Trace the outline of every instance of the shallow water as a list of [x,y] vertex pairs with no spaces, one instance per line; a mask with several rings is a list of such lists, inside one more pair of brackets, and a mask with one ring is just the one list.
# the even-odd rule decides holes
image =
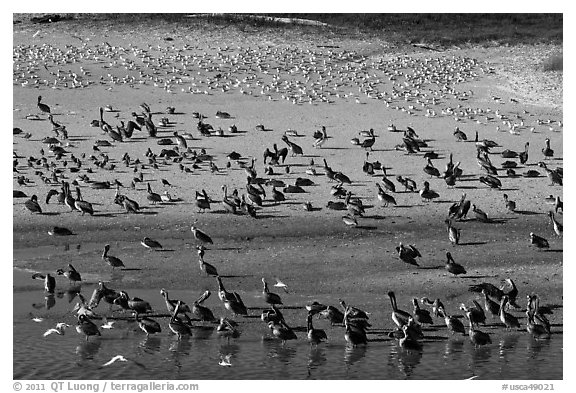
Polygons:
[[[14,291],[14,379],[21,379],[324,379],[463,379],[475,376],[479,379],[562,379],[563,334],[560,326],[554,326],[552,339],[536,341],[524,331],[507,331],[495,324],[480,328],[491,334],[494,344],[477,349],[463,336],[449,336],[440,322],[424,331],[426,338],[420,351],[403,349],[385,334],[390,329],[388,312],[376,311],[371,315],[372,326],[367,347],[350,348],[346,346],[343,327],[331,327],[327,321],[314,318],[314,326],[326,330],[330,342],[313,347],[306,341],[304,332],[305,310],[289,306],[282,311],[286,320],[296,328],[298,339],[284,344],[273,338],[259,317],[261,309],[250,309],[251,318],[235,318],[240,323],[241,337],[231,340],[217,336],[214,325],[197,323],[193,336],[180,340],[168,330],[168,318],[157,318],[163,329],[162,333],[147,338],[133,321],[117,320],[111,330],[101,329],[102,337],[90,337],[89,342],[74,330],[75,318],[70,312],[78,300],[65,292],[49,298],[40,290]],[[149,300],[156,312],[165,313],[163,301],[157,290],[127,289],[128,294]],[[45,338],[42,333],[63,320],[71,325],[63,336],[51,335]],[[205,303],[218,316],[225,311],[214,293]],[[101,366],[117,354],[125,356],[130,362],[119,362],[107,367]],[[192,296],[190,291],[170,291],[170,297],[187,299]],[[247,305],[258,301],[258,293],[241,293]],[[219,366],[220,357],[231,353],[232,368]],[[286,295],[291,304],[305,304],[309,299]],[[87,284],[83,290],[85,297],[90,297],[95,284]],[[106,314],[108,305],[102,302],[95,311]],[[41,323],[32,321],[33,315],[45,318]],[[28,274],[15,271],[15,277]]]

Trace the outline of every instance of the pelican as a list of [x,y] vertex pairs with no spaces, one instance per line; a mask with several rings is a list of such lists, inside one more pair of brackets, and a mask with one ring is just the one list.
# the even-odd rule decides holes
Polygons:
[[180,308],[181,303],[179,300],[170,319],[169,326],[168,324],[170,330],[177,335],[179,341],[183,335],[192,336],[192,331],[190,325],[184,322],[179,318],[177,317],[177,313]]
[[392,307],[393,311],[392,312],[392,319],[399,328],[408,323],[408,319],[412,316],[410,314],[402,310],[398,309],[396,301],[395,293],[393,291],[389,291],[388,294]]
[[461,265],[455,262],[450,252],[446,252],[446,256],[447,260],[445,267],[448,272],[453,274],[456,276],[460,274],[466,274],[466,272],[465,268]]
[[469,323],[469,334],[470,340],[475,346],[476,347],[484,345],[491,344],[492,342],[490,337],[489,334],[473,328],[473,324],[472,320],[468,317]]
[[40,110],[41,112],[50,114],[51,112],[50,107],[47,105],[41,102],[42,98],[42,96],[38,96],[37,101],[37,106]]
[[202,243],[209,244],[213,244],[212,238],[194,226],[191,226],[191,230],[195,239]]
[[102,259],[107,263],[114,268],[119,267],[125,267],[125,266],[122,261],[118,258],[113,256],[108,255],[109,250],[111,245],[107,244],[106,244],[104,248],[104,251],[102,255]]
[[451,333],[452,334],[458,333],[462,333],[464,336],[466,333],[465,328],[462,322],[458,319],[452,316],[447,315],[443,307],[441,307],[438,311],[440,317],[444,318],[446,326]]
[[307,316],[307,337],[309,342],[316,345],[323,341],[323,340],[327,340],[327,336],[324,330],[320,329],[316,329],[313,327],[312,320],[313,313],[309,312]]
[[42,213],[42,210],[37,200],[37,196],[36,195],[32,195],[30,199],[25,202],[24,205],[30,212],[35,213]]
[[225,308],[230,311],[236,315],[248,315],[247,309],[242,300],[239,294],[235,292],[230,292],[226,291],[221,280],[220,276],[217,276],[219,290],[218,294],[220,299],[224,304]]
[[191,311],[190,307],[188,305],[181,301],[176,299],[170,299],[168,293],[163,287],[160,292],[160,293],[163,297],[165,301],[166,307],[169,313],[174,313],[175,309],[175,308],[179,303],[179,307],[176,314],[183,314],[190,313]]
[[192,313],[202,321],[210,322],[215,321],[215,317],[210,309],[202,305],[203,302],[210,297],[211,293],[209,290],[207,290],[195,301],[194,301],[192,309]]
[[458,245],[459,244],[460,234],[461,230],[456,228],[452,226],[452,224],[451,220],[445,220],[446,223],[450,242],[454,245]]
[[138,325],[146,334],[148,336],[151,334],[160,333],[162,330],[160,324],[156,321],[150,318],[145,316],[139,318],[139,316],[137,312],[136,314],[136,318]]
[[149,238],[150,237],[145,237],[140,243],[141,243],[141,245],[151,250],[155,250],[162,249],[162,245],[158,242],[154,240]]
[[557,236],[562,237],[563,233],[563,225],[556,220],[552,211],[549,211],[549,216],[551,221],[553,225],[554,231],[555,232]]
[[520,326],[519,322],[517,318],[511,314],[510,314],[505,311],[505,307],[508,302],[508,297],[504,296],[501,301],[500,306],[499,313],[499,317],[503,324],[506,326],[507,330],[511,329],[512,328],[520,328]]
[[264,278],[262,278],[263,288],[263,292],[264,300],[266,303],[273,304],[283,304],[279,295],[269,292],[267,283]]
[[415,321],[420,324],[428,324],[432,325],[433,321],[431,316],[428,310],[425,310],[420,308],[418,303],[418,299],[414,298],[412,301],[413,303],[414,309],[413,313]]
[[64,271],[63,269],[58,269],[57,272],[58,275],[62,275],[67,278],[68,278],[70,282],[75,282],[82,281],[80,273],[70,264],[68,264],[68,271]]
[[537,235],[532,232],[531,231],[530,236],[531,244],[535,245],[538,248],[549,248],[549,242],[544,238]]
[[77,333],[86,335],[85,336],[87,342],[90,337],[96,335],[101,336],[101,334],[96,324],[95,324],[84,314],[80,314],[78,317],[78,324],[76,327]]
[[503,196],[507,210],[511,211],[509,212],[514,212],[516,209],[516,203],[513,201],[509,200],[509,198],[507,194],[503,194]]
[[275,323],[271,320],[268,324],[268,326],[271,330],[273,335],[277,338],[281,339],[283,344],[288,340],[298,339],[297,338],[297,337],[293,330],[289,328],[284,325]]

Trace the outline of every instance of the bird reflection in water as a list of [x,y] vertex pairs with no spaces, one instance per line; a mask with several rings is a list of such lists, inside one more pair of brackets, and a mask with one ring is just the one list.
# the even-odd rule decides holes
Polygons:
[[475,348],[470,348],[471,357],[471,361],[473,368],[477,366],[481,366],[482,364],[490,362],[492,356],[492,352],[493,346],[489,345],[484,345],[486,346],[482,346]]
[[267,348],[269,358],[277,359],[279,361],[287,365],[291,365],[291,361],[296,355],[296,349],[292,347],[287,344],[283,344],[281,341],[274,339],[263,339],[262,342]]
[[347,345],[345,348],[344,360],[346,365],[348,369],[356,363],[363,359],[366,355],[367,347],[366,345],[362,345],[354,347]]
[[307,379],[313,379],[314,377],[312,374],[312,372],[327,362],[327,360],[324,348],[317,346],[312,346],[311,344],[308,357],[307,374]]
[[161,348],[161,338],[157,336],[153,336],[149,335],[145,336],[143,340],[139,343],[139,347],[143,349],[145,352],[150,353],[156,353],[160,352]]
[[232,359],[233,358],[237,359],[240,351],[240,346],[236,344],[232,343],[224,343],[220,346],[219,351],[219,355],[221,356],[232,355]]
[[172,352],[173,363],[176,368],[176,375],[173,379],[179,379],[180,373],[182,369],[182,364],[181,357],[186,357],[190,355],[190,351],[192,346],[189,335],[184,335],[179,339],[175,336],[174,340],[169,347],[169,351]]
[[451,359],[454,354],[458,353],[462,353],[464,348],[464,340],[462,339],[449,339],[445,341],[444,359]]
[[511,334],[505,334],[501,339],[499,343],[499,357],[502,359],[508,358],[515,355],[513,350],[517,347],[517,345],[521,334],[513,333]]
[[541,339],[535,338],[530,336],[527,341],[527,351],[529,355],[530,359],[536,359],[539,357],[540,353],[543,349],[547,350],[549,349],[551,340],[549,338]]
[[92,360],[96,354],[97,354],[101,347],[102,343],[100,340],[96,340],[92,341],[84,341],[76,347],[76,354],[79,355],[82,360]]
[[67,289],[62,291],[58,291],[56,295],[57,295],[57,297],[61,299],[65,297],[69,304],[70,303],[74,300],[81,291],[81,286],[79,285],[73,285],[75,286],[71,286]]
[[215,330],[213,326],[195,326],[193,332],[194,332],[193,336],[194,340],[207,340],[211,337]]
[[405,348],[399,345],[393,346],[392,353],[395,352],[398,363],[398,367],[399,371],[403,374],[405,378],[409,378],[412,374],[415,368],[420,364],[423,354],[421,349],[417,349]]
[[56,302],[56,300],[54,294],[46,294],[44,297],[44,302],[42,303],[33,303],[32,306],[33,308],[38,309],[46,308],[48,310],[55,306]]

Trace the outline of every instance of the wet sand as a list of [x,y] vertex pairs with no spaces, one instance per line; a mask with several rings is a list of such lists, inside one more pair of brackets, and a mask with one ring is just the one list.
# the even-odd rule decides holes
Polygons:
[[[333,103],[291,103],[275,93],[271,101],[260,94],[260,87],[251,86],[252,95],[214,90],[206,94],[183,93],[176,84],[172,94],[150,84],[108,84],[107,74],[124,75],[120,59],[82,62],[96,84],[84,89],[14,86],[14,125],[33,135],[27,140],[15,134],[13,147],[20,157],[40,156],[41,138],[53,135],[48,120],[26,121],[25,115],[38,112],[35,99],[40,94],[69,132],[70,152],[77,156],[86,153],[84,168],[92,167],[91,181],[118,180],[127,187],[135,174],[119,160],[125,152],[145,163],[144,152],[150,147],[155,154],[165,147],[137,132],[130,141],[101,149],[117,167],[113,171],[97,168],[88,161],[95,139],[110,139],[88,123],[98,117],[98,107],[110,105],[119,112],[104,112],[105,119],[113,126],[129,119],[143,101],[151,106],[155,120],[168,116],[171,127],[160,128],[158,137],[170,137],[174,131],[192,133],[195,139],[187,143],[194,150],[206,149],[220,170],[212,174],[205,162],[192,173],[182,173],[175,162],[161,162],[157,171],[148,165],[141,171],[156,193],[166,191],[183,201],[151,205],[146,199],[145,184],[119,190],[144,206],[141,214],[128,214],[113,202],[115,189],[99,190],[81,184],[83,196],[95,205],[95,216],[82,216],[55,202],[43,203],[48,190],[59,186],[44,184],[21,157],[18,170],[34,182],[16,189],[38,196],[45,214],[32,214],[23,207],[24,199],[13,199],[14,267],[48,272],[72,263],[81,273],[92,277],[91,284],[103,279],[115,287],[217,289],[216,280],[200,272],[190,226],[194,223],[214,239],[205,257],[225,278],[226,289],[252,291],[261,289],[261,277],[282,279],[295,294],[337,302],[338,298],[372,296],[382,300],[382,307],[389,308],[385,294],[393,289],[406,310],[412,297],[446,298],[451,310],[478,297],[467,290],[470,283],[489,282],[497,285],[510,276],[518,286],[522,306],[527,293],[539,293],[545,304],[562,304],[562,242],[554,233],[546,213],[553,208],[543,201],[550,194],[562,196],[562,187],[551,186],[543,168],[538,167],[545,138],[550,138],[555,153],[549,167],[563,166],[562,127],[536,124],[538,119],[562,120],[561,84],[543,94],[527,91],[521,81],[522,62],[502,64],[507,55],[555,48],[503,49],[470,48],[437,53],[410,47],[400,48],[381,42],[326,38],[324,44],[338,44],[339,49],[371,54],[365,62],[407,54],[411,58],[476,58],[479,66],[492,65],[497,71],[457,85],[457,90],[475,93],[465,101],[446,98],[435,110],[450,107],[490,108],[510,117],[521,114],[527,123],[518,136],[495,128],[501,121],[454,120],[453,116],[424,117],[424,109],[407,114],[410,103],[397,98],[389,108],[382,101],[358,94],[358,86],[342,86],[342,94],[353,92],[360,100],[333,97]],[[273,43],[297,52],[297,59],[307,59],[306,49],[328,54],[309,36],[303,35],[300,41],[270,31],[244,33],[242,44],[224,29],[201,33],[156,27],[144,28],[95,22],[87,25],[73,24],[67,34],[56,24],[14,26],[14,45],[95,46],[127,46],[126,33],[135,48],[147,48],[153,56],[172,56],[185,43],[194,46],[184,53],[199,56],[205,52],[212,55],[226,45],[265,50]],[[226,155],[234,150],[247,158],[255,157],[259,177],[280,179],[291,185],[297,177],[308,177],[315,183],[302,194],[286,194],[288,201],[277,204],[267,198],[256,218],[227,214],[220,203],[214,203],[206,213],[199,213],[194,203],[194,192],[204,188],[215,201],[222,198],[221,185],[243,190],[247,175],[235,162],[226,170]],[[441,197],[432,202],[423,202],[418,193],[394,193],[398,206],[384,208],[376,197],[376,185],[382,175],[368,176],[362,170],[366,150],[350,144],[350,139],[373,127],[377,137],[369,160],[383,163],[391,180],[397,175],[412,177],[421,186],[426,179]],[[497,167],[505,160],[498,153],[506,148],[521,152],[525,142],[530,141],[530,160],[519,172],[536,168],[543,176],[536,178],[508,178],[501,169],[502,190],[492,190],[477,180],[481,173],[475,159],[474,132],[481,138],[496,140],[502,147],[494,149],[491,158]],[[431,179],[422,170],[426,163],[421,154],[409,155],[393,148],[402,142],[402,134],[386,131],[390,123],[401,129],[411,126],[441,158],[433,162],[442,171],[451,151],[466,176],[451,189],[440,179]],[[331,187],[321,164],[324,157],[332,168],[346,173],[352,180],[351,191],[369,207],[357,228],[349,228],[340,220],[344,212],[326,209]],[[450,205],[463,194],[497,222],[488,224],[475,221],[472,214],[454,225],[462,230],[461,245],[450,245],[444,222]],[[275,143],[284,148],[281,137],[288,128],[304,136],[289,138],[304,148],[304,157],[288,157],[285,164],[273,168],[275,175],[265,176],[261,153]],[[401,262],[394,251],[398,243],[416,244],[422,255],[419,269]],[[200,137],[192,111],[207,115],[206,122],[224,130],[226,137]],[[112,244],[111,254],[122,258],[128,270],[113,273],[100,257],[104,244]],[[453,277],[443,269],[446,250],[469,271],[465,276]],[[312,132],[325,125],[330,138],[321,149],[313,149]],[[529,244],[530,231],[548,238],[551,250],[539,251]],[[165,246],[162,252],[148,251],[138,243],[147,235]],[[54,225],[67,227],[76,234],[69,237],[50,237],[46,232]],[[506,211],[502,195],[505,191],[518,204],[517,214]],[[468,135],[469,142],[456,142],[452,133],[456,125]],[[219,72],[189,66],[199,79]],[[78,70],[78,63],[51,67],[53,71]],[[233,119],[215,119],[217,110],[229,112]],[[312,158],[317,177],[305,174]],[[562,323],[561,307],[550,322]],[[242,133],[230,134],[226,130],[234,123]],[[15,290],[41,282],[15,283]],[[174,105],[177,115],[159,114]],[[161,178],[168,180],[174,187],[162,187]],[[306,211],[302,206],[308,200],[314,211]],[[515,74],[514,84],[507,84],[509,73]],[[391,90],[391,81],[386,81],[382,90]],[[256,131],[257,124],[263,124],[268,131]],[[76,176],[64,171],[68,182]],[[75,36],[91,39],[81,43]]]

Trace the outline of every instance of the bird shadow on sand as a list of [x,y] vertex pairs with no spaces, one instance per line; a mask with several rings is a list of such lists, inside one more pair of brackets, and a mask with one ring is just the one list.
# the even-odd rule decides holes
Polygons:
[[517,214],[526,215],[535,215],[544,214],[544,213],[528,211],[520,210],[517,210],[513,211]]
[[419,266],[419,269],[422,270],[434,270],[443,269],[444,267],[444,265],[440,265],[436,266]]
[[483,242],[471,242],[459,243],[460,246],[464,246],[479,245],[483,245],[489,243],[485,241]]
[[220,275],[221,278],[243,278],[254,277],[254,275]]
[[359,229],[370,230],[376,230],[377,228],[376,226],[360,225],[356,226],[355,228]]
[[117,215],[113,213],[95,213],[94,216],[99,217],[116,217]]
[[563,249],[549,249],[545,250],[545,252],[561,253],[563,252]]
[[52,216],[60,215],[60,213],[58,212],[44,212],[42,213],[41,214],[41,215]]
[[491,278],[495,276],[485,275],[463,275],[458,278],[469,279],[476,279]]
[[140,271],[143,269],[139,268],[121,268],[120,271]]

